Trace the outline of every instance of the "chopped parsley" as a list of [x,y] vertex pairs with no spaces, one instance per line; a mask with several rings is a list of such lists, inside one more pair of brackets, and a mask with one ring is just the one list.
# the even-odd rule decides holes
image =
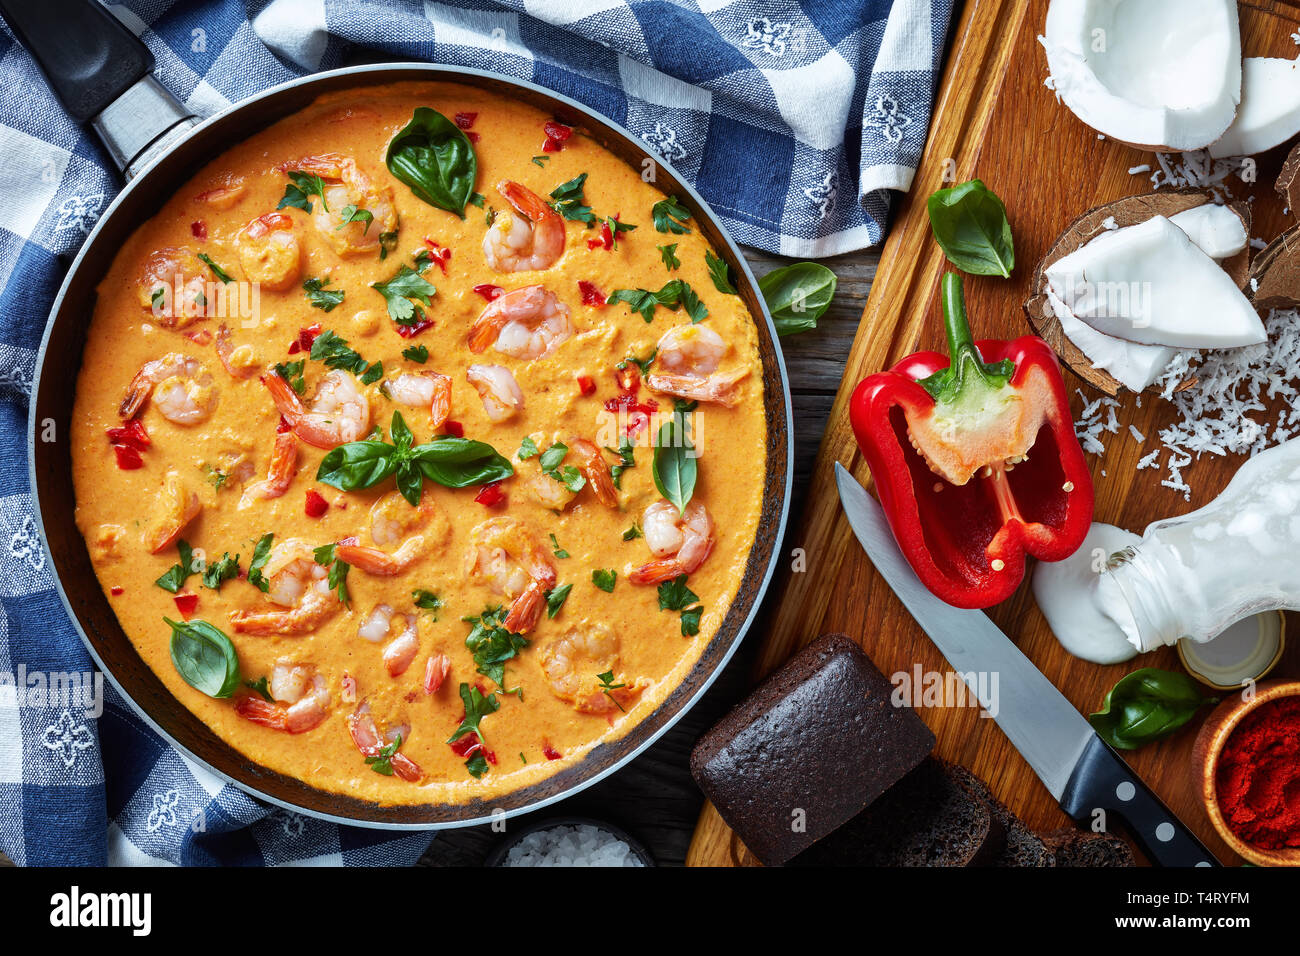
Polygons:
[[335,590],[340,601],[346,606],[350,605],[350,597],[346,583],[346,578],[351,566],[335,556],[336,544],[330,543],[313,549],[313,557],[316,563],[322,566],[328,567],[328,585],[331,590]]
[[218,590],[225,581],[237,576],[239,571],[238,561],[239,555],[232,557],[226,551],[221,559],[208,565],[203,572],[203,585],[208,588]]
[[692,231],[684,223],[691,218],[690,212],[678,202],[675,196],[671,196],[654,204],[652,208],[652,213],[655,229],[661,233],[684,234]]
[[379,256],[381,261],[385,259],[392,250],[396,248],[399,234],[397,230],[380,233],[378,237],[380,249]]
[[547,613],[548,618],[555,618],[565,602],[572,588],[572,584],[562,584],[552,589],[546,593]]
[[343,302],[345,295],[344,290],[330,290],[323,288],[329,284],[330,279],[309,278],[304,281],[302,286],[311,305],[327,313]]
[[599,589],[607,593],[612,593],[615,587],[617,576],[617,572],[611,569],[597,569],[592,571],[592,582]]
[[679,611],[681,618],[681,632],[683,636],[693,636],[698,634],[703,607],[699,605],[700,598],[687,587],[687,574],[681,574],[675,579],[661,583],[658,587],[658,602],[661,610]]
[[[432,306],[432,296],[436,294],[436,287],[423,278],[420,272],[403,263],[392,278],[386,281],[371,283],[371,287],[381,294],[385,300],[389,316],[399,325],[414,325],[425,319],[422,306]],[[422,266],[427,267],[427,254]],[[417,263],[422,263],[417,257]]]
[[639,312],[647,324],[653,321],[656,307],[662,306],[675,311],[684,306],[693,323],[697,323],[708,317],[709,311],[688,283],[680,279],[672,279],[657,291],[642,289],[616,289],[606,298],[609,303],[624,302],[634,311]]
[[673,271],[679,268],[682,263],[675,253],[679,243],[672,243],[657,246],[664,264],[668,271]]
[[466,767],[472,776],[477,778],[487,771],[488,767],[483,751],[486,743],[481,727],[484,718],[498,710],[500,705],[494,693],[484,695],[476,686],[462,682],[459,686],[459,693],[464,707],[465,715],[457,729],[446,742],[450,745],[470,733],[475,735],[479,745],[466,763]]
[[565,486],[570,492],[576,494],[586,485],[586,478],[577,467],[570,465],[560,467],[569,450],[567,446],[561,443],[555,443],[540,454],[539,465],[542,473]]
[[620,463],[611,467],[610,472],[611,478],[615,487],[621,491],[621,479],[624,472],[635,465],[635,445],[627,434],[621,436],[618,449],[607,448],[611,453],[616,454],[620,457]]
[[560,559],[568,559],[570,556],[569,552],[561,547],[558,542],[556,535],[552,532],[549,537],[553,547],[553,552],[554,556]]
[[545,168],[545,163],[550,160],[551,156],[541,155],[531,157],[531,162],[541,168]]
[[319,196],[323,210],[329,212],[324,192],[325,184],[319,175],[296,171],[286,172],[291,182],[286,187],[284,195],[276,208],[280,209],[288,207],[298,208],[310,213],[312,209],[311,195]]
[[718,291],[725,294],[738,295],[738,291],[731,281],[728,263],[720,257],[714,255],[711,250],[705,250],[705,258],[711,280]]
[[416,607],[432,612],[432,620],[436,622],[438,618],[437,612],[443,607],[442,599],[436,593],[426,589],[414,589],[412,593],[412,600]]
[[161,308],[165,302],[166,291],[165,287],[160,286],[153,291],[151,295],[151,305],[155,310]]
[[618,238],[621,233],[628,232],[636,230],[637,226],[633,224],[623,222],[612,216],[603,218],[603,222],[609,229],[612,242],[612,248],[617,248]]
[[365,762],[374,772],[391,777],[394,773],[390,759],[396,754],[402,743],[402,735],[398,733],[393,740],[378,751],[375,755],[365,757]]
[[508,689],[505,685],[505,664],[516,657],[530,642],[522,636],[508,630],[502,625],[507,613],[503,607],[488,609],[478,616],[466,617],[461,620],[473,625],[465,643],[472,653],[477,672],[493,681],[503,693],[522,695],[522,687]]
[[521,460],[527,460],[538,455],[539,450],[531,436],[526,436],[521,442],[517,457]]
[[611,670],[597,675],[597,678],[600,683],[600,690],[606,696],[617,706],[620,711],[624,711],[623,707],[613,695],[611,691],[627,687],[626,683],[613,683],[614,677],[613,671]]
[[194,559],[192,547],[184,540],[180,538],[177,542],[180,562],[172,567],[155,581],[158,586],[174,594],[178,593],[190,575],[202,571],[201,562],[197,566]]
[[274,537],[274,533],[265,533],[257,542],[249,566],[247,580],[264,592],[269,592],[269,582],[261,572],[268,560]]
[[324,362],[329,368],[349,371],[358,376],[362,384],[371,384],[383,376],[382,362],[368,363],[354,350],[350,348],[347,341],[331,330],[325,330],[313,340],[310,354],[311,359]]
[[550,194],[553,209],[567,220],[582,222],[588,227],[594,226],[597,220],[590,206],[586,205],[584,193],[585,182],[588,174],[584,173],[556,187]]
[[402,357],[408,360],[419,364],[423,364],[427,362],[429,357],[429,352],[427,347],[423,345],[413,345],[401,351]]
[[354,204],[347,204],[340,212],[340,225],[336,227],[335,231],[339,231],[352,222],[364,222],[363,235],[367,233],[374,218],[373,213],[366,209],[358,207]]
[[205,253],[198,253],[198,258],[205,263],[216,277],[224,284],[228,284],[234,281],[232,277],[220,266],[216,263]]
[[274,699],[269,691],[268,678],[264,675],[255,680],[249,679],[244,680],[244,685],[262,696],[266,701],[274,703]]
[[304,376],[305,360],[298,360],[293,362],[275,364],[274,371],[282,378],[300,395],[305,391],[305,380]]
[[622,537],[622,541],[631,541],[643,537],[643,533],[639,526],[634,522],[630,527],[623,532]]
[[204,466],[207,481],[214,487],[214,490],[220,491],[230,476],[209,464]]

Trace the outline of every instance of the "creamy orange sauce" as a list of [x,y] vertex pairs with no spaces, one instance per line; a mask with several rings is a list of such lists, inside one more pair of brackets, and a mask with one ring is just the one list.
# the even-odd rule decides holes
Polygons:
[[[468,86],[405,84],[326,98],[214,158],[125,243],[101,285],[78,382],[73,431],[77,518],[105,592],[135,647],[174,695],[248,759],[321,788],[387,804],[452,803],[498,795],[541,780],[637,725],[680,683],[718,628],[737,590],[755,533],[765,472],[765,421],[756,327],[739,298],[715,290],[704,259],[708,244],[695,228],[681,235],[656,232],[650,208],[665,195],[578,130],[558,152],[543,153],[545,114]],[[425,481],[422,510],[390,499],[401,537],[380,547],[389,553],[415,533],[424,536],[417,558],[397,575],[380,576],[353,565],[345,580],[351,602],[334,606],[303,634],[239,633],[231,616],[286,611],[245,578],[256,542],[267,533],[317,546],[352,538],[371,546],[371,505],[394,492],[393,478],[367,490],[342,491],[315,480],[325,450],[299,440],[290,485],[279,498],[245,495],[268,474],[281,416],[260,376],[307,355],[288,351],[302,329],[317,324],[341,337],[368,363],[383,362],[384,378],[366,386],[345,372],[369,403],[365,434],[400,410],[419,444],[433,437],[430,408],[402,406],[385,395],[385,385],[404,373],[435,371],[451,378],[451,420],[511,460],[516,473],[501,484],[507,500],[491,508],[474,501],[478,488],[451,489]],[[626,357],[647,358],[668,330],[691,323],[687,312],[657,308],[650,324],[624,304],[583,305],[578,283],[586,280],[607,295],[617,288],[657,290],[674,277],[686,281],[710,310],[703,324],[727,345],[719,371],[735,381],[727,394],[733,405],[702,401],[693,415],[699,475],[693,498],[712,516],[714,547],[688,581],[703,607],[697,636],[682,636],[679,612],[660,609],[657,588],[628,578],[654,558],[644,538],[624,535],[660,497],[651,475],[653,425],[634,435],[636,465],[623,472],[615,508],[598,501],[589,483],[569,501],[558,483],[515,455],[527,437],[541,450],[582,437],[608,447],[619,439],[604,405],[621,392],[614,366]],[[541,197],[585,171],[585,199],[597,214],[637,225],[611,249],[587,247],[598,231],[565,220],[563,255],[546,269],[500,273],[485,260],[486,208],[467,207],[465,220],[422,201],[384,166],[387,145],[421,105],[448,116],[476,112],[477,192],[502,216],[509,207],[496,185],[510,179]],[[325,719],[299,734],[241,717],[238,702],[256,693],[243,685],[227,699],[210,698],[183,681],[170,660],[168,619],[181,620],[174,597],[154,582],[180,559],[174,542],[151,554],[172,501],[192,496],[200,506],[178,535],[211,561],[238,553],[241,574],[213,590],[191,575],[182,590],[198,597],[190,619],[213,624],[233,640],[243,680],[257,681],[283,661],[323,678]],[[475,669],[463,617],[513,602],[518,595],[468,572],[476,527],[493,518],[519,521],[554,566],[556,584],[573,586],[554,619],[542,612],[519,655],[504,665],[508,695]],[[300,252],[257,255],[246,229],[251,221],[275,210],[290,182],[281,165],[328,153],[350,158],[370,184],[366,203],[390,203],[399,234],[387,256],[346,246],[373,240],[358,222],[327,235],[303,209],[283,209]],[[473,287],[482,283],[510,290],[541,284],[568,308],[573,335],[537,359],[468,349],[468,330],[488,303]],[[105,432],[124,423],[119,409],[138,370],[172,352],[193,358],[211,381],[189,399],[211,412],[191,425],[168,420],[158,406],[179,397],[161,384],[137,415],[151,440],[138,469],[120,469]],[[233,278],[224,317],[203,296],[191,321],[159,321],[144,274],[152,254],[168,248],[203,253]],[[438,289],[426,311],[434,325],[410,339],[400,337],[373,282],[390,279],[427,239],[451,251],[445,276],[435,263],[420,274]],[[578,662],[579,704],[558,693],[542,667],[565,636],[595,634],[604,626],[617,641],[617,656],[603,662],[629,690],[622,712],[595,688],[595,660]],[[476,780],[447,741],[462,717],[461,683],[495,692],[501,707],[480,725],[495,762]],[[400,752],[419,768],[416,782],[372,771],[349,733],[348,718],[364,700],[379,732],[403,730]],[[368,642],[357,631],[381,603],[413,620],[419,648],[406,670],[393,677],[383,659],[387,641]],[[466,373],[474,364],[499,365],[511,371],[525,399],[522,410],[494,423]],[[313,277],[346,297],[328,313],[312,306],[301,285]],[[450,661],[449,675],[437,693],[424,692],[425,666],[441,653]],[[310,404],[328,367],[307,358],[303,401]],[[416,588],[435,592],[443,602],[436,614],[413,605]],[[674,398],[642,384],[637,396],[671,412]],[[231,374],[216,354],[216,332],[229,326]],[[597,568],[618,572],[612,594],[592,584]],[[656,246],[675,243],[680,267],[669,273]],[[330,507],[320,518],[307,515],[308,492],[320,494]],[[425,365],[402,356],[412,344],[429,349]],[[580,376],[595,382],[595,395],[583,396]],[[262,277],[254,301],[247,280]],[[551,535],[568,557],[554,557]],[[606,468],[619,458],[601,451]]]

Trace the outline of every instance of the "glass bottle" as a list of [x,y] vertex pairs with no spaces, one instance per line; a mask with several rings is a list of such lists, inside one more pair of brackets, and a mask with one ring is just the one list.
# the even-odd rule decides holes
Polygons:
[[1147,528],[1141,541],[1112,555],[1097,584],[1097,596],[1104,614],[1115,622],[1142,652],[1186,638],[1207,642],[1238,620],[1263,611],[1300,608],[1300,438],[1265,450],[1242,465],[1224,491],[1211,503],[1184,516],[1157,521]]

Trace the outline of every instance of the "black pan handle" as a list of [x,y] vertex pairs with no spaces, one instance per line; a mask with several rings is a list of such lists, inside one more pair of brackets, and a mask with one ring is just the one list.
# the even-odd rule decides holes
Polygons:
[[153,71],[154,58],[146,46],[96,0],[0,0],[0,12],[12,31],[37,62],[64,108],[80,124],[98,115],[132,86]]
[[1090,826],[1098,809],[1104,811],[1108,819],[1118,817],[1147,857],[1154,865],[1176,867],[1218,867],[1218,861],[1141,780],[1131,769],[1100,737],[1094,736],[1088,744],[1066,786],[1060,802],[1066,813],[1083,826]]

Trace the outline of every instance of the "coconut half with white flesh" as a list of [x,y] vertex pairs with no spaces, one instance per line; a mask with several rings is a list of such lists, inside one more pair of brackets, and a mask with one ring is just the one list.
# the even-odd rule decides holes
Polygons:
[[1053,90],[1081,121],[1109,138],[1154,151],[1185,151],[1205,148],[1223,136],[1233,122],[1242,93],[1242,57],[1236,0],[1051,0],[1042,41],[1047,57]]
[[1294,226],[1284,232],[1256,256],[1250,272],[1249,292],[1256,308],[1262,310],[1300,308],[1300,226]]
[[1277,58],[1247,58],[1243,61],[1242,96],[1235,120],[1223,136],[1209,147],[1210,157],[1252,156],[1280,145],[1300,132],[1300,61]]
[[1145,194],[1116,200],[1082,214],[1060,235],[1038,266],[1033,281],[1033,293],[1024,307],[1032,329],[1052,346],[1065,365],[1095,387],[1113,397],[1123,388],[1138,392],[1148,388],[1160,377],[1177,350],[1169,343],[1140,343],[1101,332],[1073,313],[1064,298],[1052,289],[1047,270],[1101,237],[1112,236],[1119,231],[1163,216],[1186,236],[1201,259],[1191,258],[1198,271],[1211,266],[1225,273],[1234,289],[1246,286],[1250,270],[1250,209],[1242,201],[1225,206],[1215,205],[1213,194],[1198,189]]

